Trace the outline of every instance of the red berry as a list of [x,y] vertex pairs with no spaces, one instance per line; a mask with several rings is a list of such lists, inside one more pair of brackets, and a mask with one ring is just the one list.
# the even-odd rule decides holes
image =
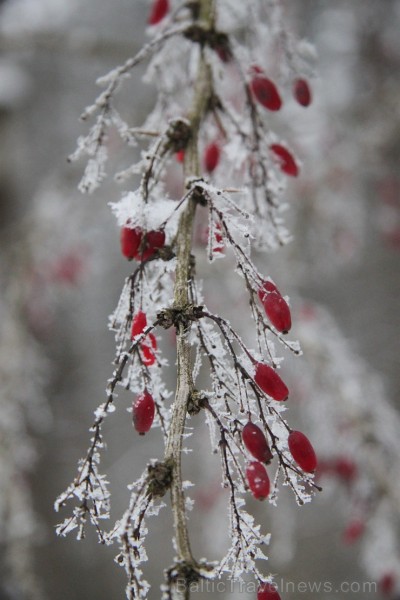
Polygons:
[[379,589],[382,595],[388,596],[392,594],[394,590],[396,582],[396,579],[394,573],[390,572],[388,572],[383,574],[378,583]]
[[184,161],[185,151],[183,150],[178,150],[180,151],[176,152],[176,160],[181,163]]
[[264,301],[268,293],[271,292],[275,291],[279,293],[277,287],[272,281],[266,280],[264,281],[263,281],[262,285],[258,292],[258,295],[261,302],[265,302]]
[[212,252],[223,253],[224,247],[223,236],[221,232],[222,230],[220,223],[217,223],[215,228],[214,235],[214,245],[212,249],[214,251]]
[[359,519],[355,519],[348,524],[343,533],[342,539],[344,543],[349,545],[354,543],[363,535],[365,528],[365,522]]
[[120,238],[122,255],[123,254],[129,261],[136,257],[141,242],[142,236],[142,230],[138,227],[132,229],[126,226],[121,228],[121,234]]
[[281,171],[290,176],[297,177],[299,170],[294,158],[290,152],[286,148],[280,144],[271,144],[270,148],[274,154],[278,157],[280,164]]
[[279,292],[271,292],[264,298],[263,304],[267,317],[275,328],[282,333],[287,333],[291,327],[291,313],[288,305]]
[[246,470],[246,477],[251,491],[254,497],[259,500],[263,500],[268,497],[270,490],[270,481],[266,470],[264,466],[260,462],[252,461],[249,465]]
[[301,106],[306,107],[310,105],[312,100],[312,96],[310,87],[308,83],[305,79],[300,78],[293,81],[293,94],[296,100]]
[[254,381],[264,392],[275,400],[279,401],[283,401],[287,399],[289,392],[288,388],[274,369],[266,364],[258,362],[256,366]]
[[148,19],[148,25],[155,25],[159,23],[165,17],[169,10],[169,0],[154,0]]
[[251,91],[258,102],[266,108],[272,111],[279,111],[282,105],[282,101],[276,86],[271,80],[260,74],[253,76],[250,85]]
[[142,361],[145,366],[150,366],[154,364],[156,360],[156,357],[154,352],[157,348],[157,342],[154,334],[150,333],[142,343],[141,346],[142,357]]
[[264,583],[259,586],[257,593],[257,600],[281,600],[281,598],[277,590],[273,584],[269,583]]
[[250,421],[244,426],[242,433],[242,439],[244,444],[247,449],[253,456],[255,458],[261,462],[269,463],[272,458],[272,454],[265,436],[261,429],[256,425]]
[[219,146],[215,141],[206,147],[204,153],[204,167],[209,173],[213,172],[218,165],[220,158],[220,150]]
[[289,449],[295,462],[306,472],[314,472],[317,466],[317,458],[314,450],[308,438],[300,431],[293,431],[289,434],[288,441]]
[[333,469],[335,473],[339,478],[348,483],[354,480],[357,475],[357,468],[356,464],[352,460],[345,457],[339,457],[333,464]]
[[165,242],[165,232],[162,230],[152,230],[144,234],[144,242],[143,246],[138,254],[135,258],[138,260],[142,261],[146,260],[155,254],[156,251],[164,246]]
[[155,406],[154,399],[146,389],[142,394],[138,396],[132,407],[133,417],[133,423],[136,430],[140,435],[142,435],[149,431],[153,423],[155,411]]
[[136,336],[137,336],[142,334],[147,325],[147,319],[146,315],[143,311],[139,311],[134,317],[132,321],[131,336],[132,341]]

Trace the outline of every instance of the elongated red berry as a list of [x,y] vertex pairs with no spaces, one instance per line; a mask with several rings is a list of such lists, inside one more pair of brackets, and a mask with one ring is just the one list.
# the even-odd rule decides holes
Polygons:
[[266,438],[261,429],[255,424],[249,421],[244,427],[242,431],[242,439],[245,446],[255,459],[261,462],[269,463],[272,458],[272,454]]
[[206,170],[211,174],[219,164],[220,156],[220,149],[219,145],[215,142],[208,145],[205,149],[204,154],[204,166]]
[[164,19],[169,10],[169,0],[154,0],[151,9],[148,19],[148,25],[157,25],[160,21]]
[[142,334],[147,325],[147,319],[146,314],[142,311],[138,311],[138,313],[133,317],[131,331],[131,338],[132,340],[137,336]]
[[155,404],[152,395],[146,390],[140,395],[139,395],[133,404],[132,410],[134,427],[139,434],[142,435],[149,431],[153,423],[155,412]]
[[184,161],[185,151],[183,150],[178,150],[180,151],[176,152],[176,160],[181,163]]
[[141,344],[142,361],[145,366],[150,366],[154,364],[156,360],[155,350],[157,350],[157,341],[154,334],[150,333]]
[[252,79],[250,85],[251,91],[258,102],[267,109],[273,111],[279,111],[282,105],[282,101],[276,86],[271,80],[260,74],[256,74]]
[[133,229],[125,226],[121,228],[121,234],[120,238],[121,246],[121,251],[123,255],[129,260],[131,260],[137,256],[138,250],[141,242],[142,236],[142,232],[141,228],[137,227]]
[[165,232],[162,230],[151,230],[144,234],[144,240],[139,251],[135,257],[138,260],[142,261],[146,260],[155,254],[157,250],[163,247],[165,243]]
[[299,170],[294,158],[287,148],[286,148],[280,144],[273,144],[269,147],[279,160],[280,166],[281,171],[288,175],[293,177],[297,177]]
[[289,449],[293,458],[303,471],[308,472],[314,472],[317,466],[317,458],[313,447],[307,437],[301,431],[291,431],[288,438]]
[[299,104],[304,107],[308,107],[311,104],[312,98],[311,90],[309,84],[306,80],[302,78],[297,78],[293,83],[293,93],[294,97]]
[[287,387],[276,371],[273,368],[266,364],[258,362],[256,365],[254,380],[257,385],[267,394],[274,399],[278,401],[285,401],[288,397],[289,391]]
[[364,532],[365,528],[365,522],[359,519],[355,519],[348,524],[343,533],[342,539],[344,543],[349,545],[354,543],[359,540]]
[[281,598],[276,588],[273,584],[269,583],[263,583],[258,587],[257,596],[257,600],[281,600]]
[[270,481],[266,470],[263,464],[259,462],[253,461],[248,466],[246,470],[246,478],[250,489],[254,497],[259,500],[263,500],[268,497],[270,490]]
[[265,298],[263,304],[267,317],[275,328],[282,333],[287,333],[291,328],[291,313],[288,305],[279,292],[274,291],[269,293]]
[[214,232],[214,244],[212,250],[217,253],[223,253],[224,249],[224,242],[222,233],[222,229],[220,223],[217,223]]
[[271,292],[275,291],[279,293],[279,292],[276,286],[273,282],[269,280],[265,280],[264,282],[263,280],[261,287],[258,292],[259,300],[263,303],[268,293]]

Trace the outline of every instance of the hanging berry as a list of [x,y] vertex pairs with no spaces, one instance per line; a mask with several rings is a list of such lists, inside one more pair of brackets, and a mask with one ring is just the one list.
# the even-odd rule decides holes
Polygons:
[[215,228],[214,235],[214,243],[212,249],[213,253],[223,253],[224,249],[224,243],[223,239],[222,230],[220,223],[217,223]]
[[153,230],[145,232],[139,227],[132,229],[124,226],[121,230],[121,250],[123,255],[130,260],[134,258],[139,261],[143,261],[152,257],[158,250],[164,246],[165,242],[165,234],[164,230]]
[[245,446],[255,459],[261,462],[269,463],[273,457],[265,435],[257,425],[249,421],[244,427],[242,431],[242,440]]
[[155,254],[157,250],[163,247],[165,243],[165,232],[162,230],[153,230],[144,234],[144,240],[143,249],[140,249],[137,259],[142,261],[146,260]]
[[271,80],[259,73],[256,68],[256,73],[253,77],[250,83],[250,88],[254,96],[259,103],[270,111],[279,111],[282,105],[282,101],[276,86]]
[[302,470],[309,473],[314,472],[317,466],[317,458],[313,447],[307,437],[301,431],[291,431],[288,438],[289,449],[295,462],[299,465]]
[[208,173],[212,173],[219,164],[220,156],[220,149],[219,145],[215,142],[208,144],[205,149],[204,154],[204,168]]
[[259,462],[253,461],[248,466],[246,470],[246,477],[250,490],[255,498],[259,500],[263,500],[267,498],[270,492],[270,481],[266,470],[263,464]]
[[258,587],[257,596],[257,600],[281,600],[281,598],[276,588],[273,584],[269,583],[263,583]]
[[306,80],[302,78],[297,78],[293,83],[293,93],[294,97],[299,104],[304,107],[308,107],[311,104],[312,98],[311,90],[309,84]]
[[288,333],[291,328],[291,315],[289,307],[287,303],[279,292],[274,291],[269,293],[264,299],[263,304],[267,317],[275,328],[282,333]]
[[289,391],[287,387],[276,371],[268,365],[257,361],[254,379],[255,382],[264,392],[275,400],[280,401],[285,401],[288,397]]
[[169,0],[154,0],[150,12],[148,19],[148,25],[155,25],[164,19],[169,10]]
[[132,260],[136,256],[141,242],[142,236],[142,230],[138,227],[133,229],[125,226],[121,228],[121,234],[120,238],[121,246],[121,252],[128,260]]
[[297,165],[293,156],[289,151],[289,150],[280,144],[273,144],[269,147],[279,160],[279,163],[281,171],[290,176],[294,177],[298,177],[299,170]]
[[155,411],[155,404],[152,395],[146,390],[140,395],[139,395],[133,404],[132,410],[134,427],[139,434],[143,435],[150,430],[154,419]]
[[146,327],[147,325],[147,319],[146,315],[143,311],[139,311],[134,317],[132,321],[131,334],[131,340],[132,340],[137,336],[141,335]]
[[266,297],[269,292],[273,292],[275,291],[279,293],[277,288],[275,284],[271,281],[270,280],[266,280],[262,282],[262,285],[258,292],[258,295],[261,302],[265,302],[264,301]]
[[142,357],[142,363],[146,366],[151,366],[155,363],[156,359],[155,351],[157,350],[157,341],[154,334],[150,333],[141,344],[140,346]]

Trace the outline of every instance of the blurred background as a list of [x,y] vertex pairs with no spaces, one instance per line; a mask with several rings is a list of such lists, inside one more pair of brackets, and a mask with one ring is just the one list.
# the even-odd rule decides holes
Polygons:
[[[134,54],[144,42],[149,3],[142,0],[1,0],[0,5],[0,241],[1,256],[0,347],[0,600],[124,598],[125,575],[113,561],[118,549],[101,547],[92,531],[83,542],[55,537],[54,526],[66,516],[53,513],[53,501],[75,476],[76,464],[87,448],[93,411],[103,400],[106,382],[112,371],[114,340],[106,325],[131,267],[120,257],[118,228],[107,204],[118,199],[121,191],[110,176],[92,196],[81,196],[77,190],[84,164],[66,162],[86,128],[78,117],[97,95],[96,78]],[[257,257],[261,271],[270,275],[289,296],[296,319],[292,334],[302,342],[305,356],[289,364],[293,377],[293,421],[312,436],[327,465],[344,430],[349,405],[365,430],[379,431],[374,440],[359,432],[355,449],[344,437],[343,447],[354,459],[367,489],[365,455],[379,455],[377,471],[389,475],[379,487],[379,510],[365,513],[372,521],[365,538],[343,543],[343,532],[357,509],[357,495],[350,488],[353,475],[326,477],[326,491],[305,507],[297,508],[292,497],[282,492],[278,507],[252,506],[266,531],[272,531],[269,569],[287,581],[357,582],[380,581],[377,593],[354,588],[351,593],[372,598],[400,596],[398,545],[400,501],[397,435],[400,383],[398,361],[400,274],[400,84],[400,0],[351,0],[289,0],[282,5],[290,32],[315,44],[318,57],[312,104],[306,111],[289,98],[278,125],[302,161],[301,177],[287,186],[288,222],[294,241],[275,254]],[[199,486],[190,495],[197,501],[190,518],[195,555],[217,559],[226,544],[226,498],[219,485],[219,460],[209,452],[208,435],[200,415],[189,422],[197,431],[184,469]],[[126,486],[139,476],[149,458],[163,455],[159,431],[151,431],[143,440],[134,435],[124,407],[104,426],[108,449],[104,459],[112,490],[112,516],[121,516],[130,497]],[[205,279],[208,303],[245,329],[242,313],[247,301],[240,282],[229,277],[230,257],[209,266],[200,247],[198,274]],[[158,598],[163,569],[172,563],[171,525],[167,510],[150,524],[147,576],[154,586],[149,598]],[[119,99],[134,126],[143,121],[155,90],[141,83],[141,67]],[[111,159],[108,173],[127,151],[117,136],[108,142]],[[325,420],[335,408],[341,416],[330,434]],[[225,597],[253,598],[255,594],[231,591]],[[168,331],[161,347],[173,357]],[[339,598],[348,594],[319,592],[319,598]],[[394,584],[385,586],[382,578],[391,574]],[[393,502],[380,507],[386,492]],[[128,407],[130,399],[121,393],[122,405]],[[170,390],[174,385],[173,372],[168,374]],[[318,418],[312,419],[319,396]]]

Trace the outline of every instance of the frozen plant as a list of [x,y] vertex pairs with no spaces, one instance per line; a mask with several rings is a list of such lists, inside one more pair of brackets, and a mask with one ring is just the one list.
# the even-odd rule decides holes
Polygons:
[[[95,121],[88,134],[78,140],[78,147],[71,160],[87,155],[88,163],[79,188],[84,192],[93,192],[106,176],[108,134],[113,128],[128,145],[142,148],[140,161],[122,168],[114,177],[123,183],[140,174],[139,186],[111,205],[120,228],[121,254],[134,265],[109,324],[116,337],[115,369],[107,387],[107,397],[95,412],[88,452],[80,462],[76,479],[56,500],[56,510],[73,501],[74,511],[56,528],[60,536],[75,530],[82,540],[88,520],[93,524],[102,543],[120,545],[117,560],[128,576],[127,599],[147,598],[149,586],[144,576],[146,519],[160,512],[166,492],[170,494],[173,514],[175,561],[165,572],[163,598],[189,598],[190,584],[202,578],[215,579],[225,574],[238,582],[251,573],[258,587],[258,600],[280,597],[260,565],[269,539],[245,507],[249,496],[276,504],[279,484],[290,486],[299,505],[309,501],[316,487],[313,477],[317,459],[310,441],[302,432],[293,432],[284,415],[289,392],[282,374],[280,349],[300,356],[299,343],[286,339],[292,323],[288,300],[270,278],[256,269],[250,251],[276,249],[291,239],[281,217],[285,208],[282,199],[286,178],[299,176],[300,164],[289,147],[269,126],[285,108],[285,97],[292,96],[301,112],[311,103],[311,70],[303,47],[286,31],[278,2],[206,0],[181,2],[153,1],[149,15],[151,40],[132,58],[97,81],[104,89],[81,118]],[[210,428],[211,450],[220,453],[223,485],[229,492],[230,547],[217,564],[193,557],[188,531],[187,500],[181,469],[187,420],[202,411]],[[137,434],[144,435],[152,427],[160,427],[166,445],[163,458],[149,462],[141,477],[130,485],[131,497],[127,510],[109,531],[101,523],[110,516],[110,494],[107,480],[100,467],[104,443],[102,427],[106,418],[116,410],[118,385],[132,393],[132,421]],[[227,319],[208,308],[195,272],[194,231],[206,214],[208,219],[206,251],[210,264],[222,258],[243,282],[254,323],[255,347],[247,344]],[[116,93],[142,61],[150,61],[144,80],[157,86],[155,105],[140,128],[126,122],[116,107]],[[175,399],[164,384],[163,371],[169,366],[159,347],[159,336],[170,327],[176,331],[177,370]],[[171,180],[181,168],[182,192],[177,199],[170,190]],[[200,379],[200,369],[208,372],[205,382]]]

